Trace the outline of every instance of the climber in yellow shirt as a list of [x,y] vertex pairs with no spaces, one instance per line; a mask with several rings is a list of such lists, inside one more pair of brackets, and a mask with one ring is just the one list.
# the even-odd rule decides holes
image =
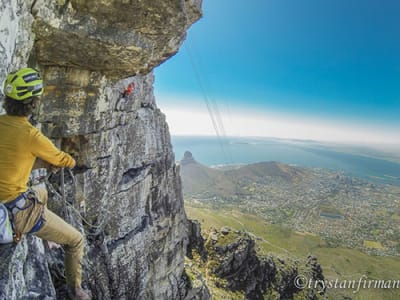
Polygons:
[[27,185],[30,173],[37,157],[58,167],[66,167],[73,168],[75,164],[74,158],[56,148],[53,143],[38,130],[30,124],[27,117],[22,116],[4,115],[0,117],[0,135],[1,139],[0,146],[0,168],[2,175],[0,175],[0,199],[6,200],[6,202],[13,200],[22,193],[27,191]]
[[81,233],[47,208],[47,192],[46,188],[28,189],[28,180],[35,161],[38,158],[53,166],[71,168],[75,167],[75,160],[68,154],[60,150],[46,137],[40,131],[30,124],[28,119],[38,106],[39,97],[43,92],[43,81],[37,71],[31,68],[24,68],[8,75],[4,84],[4,108],[7,114],[0,116],[0,202],[6,205],[11,214],[17,239],[20,234],[34,234],[42,239],[63,245],[65,252],[65,272],[69,295],[74,299],[88,300],[91,298],[87,292],[81,288],[83,247],[84,247],[83,237]]

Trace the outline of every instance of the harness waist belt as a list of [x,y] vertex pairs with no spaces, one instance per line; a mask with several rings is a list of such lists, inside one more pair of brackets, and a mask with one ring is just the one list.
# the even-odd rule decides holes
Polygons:
[[29,192],[25,192],[21,194],[16,198],[10,202],[3,204],[14,214],[25,206],[27,200],[26,198],[26,194]]
[[[8,203],[4,204],[11,213],[12,214],[11,219],[12,223],[14,223],[14,215],[19,211],[24,210],[28,208],[32,205],[33,205],[35,200],[36,199],[28,198],[28,194],[32,191],[28,190],[20,195],[12,201]],[[39,218],[36,223],[28,233],[29,234],[35,233],[36,232],[40,230],[43,226],[45,222],[45,220],[43,216],[43,210]],[[26,203],[28,200],[33,202],[31,204],[26,207],[25,208]]]

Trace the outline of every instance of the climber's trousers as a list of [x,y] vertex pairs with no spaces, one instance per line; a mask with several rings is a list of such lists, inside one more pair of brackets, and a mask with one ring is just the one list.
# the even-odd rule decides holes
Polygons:
[[43,226],[35,235],[45,240],[53,242],[62,245],[65,251],[65,272],[67,285],[73,288],[76,287],[81,287],[82,268],[81,264],[82,260],[84,243],[81,233],[54,213],[47,209],[47,201],[48,197],[46,188],[39,187],[34,189],[40,202],[44,204],[36,204],[31,208],[17,213],[15,217],[16,225],[16,229],[24,233],[29,232],[30,228],[32,228],[37,217],[44,205],[44,218],[46,221]]

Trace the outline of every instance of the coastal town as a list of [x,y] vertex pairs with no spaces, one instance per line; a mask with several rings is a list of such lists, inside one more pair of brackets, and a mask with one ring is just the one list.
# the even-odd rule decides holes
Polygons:
[[285,224],[297,231],[307,233],[317,234],[333,246],[345,246],[362,250],[366,252],[381,255],[399,255],[400,229],[400,188],[393,186],[379,185],[356,178],[350,177],[334,172],[316,169],[307,171],[311,174],[298,183],[272,179],[266,184],[253,183],[242,188],[249,191],[241,205],[242,209],[246,209],[264,217],[269,221],[274,223]]
[[[331,247],[341,246],[360,250],[368,254],[400,256],[400,186],[379,184],[359,178],[348,176],[340,172],[323,169],[315,169],[290,166],[279,163],[266,163],[264,173],[260,171],[260,165],[248,165],[244,167],[234,167],[230,170],[208,170],[208,176],[216,178],[213,182],[221,182],[224,188],[209,184],[202,186],[201,180],[197,181],[196,189],[184,189],[185,197],[196,201],[205,202],[216,207],[234,208],[246,213],[256,214],[271,223],[286,226],[297,232],[305,234],[318,235]],[[229,189],[229,181],[234,181],[233,188]],[[185,171],[182,179],[185,187]],[[203,174],[206,167],[201,165]],[[198,170],[190,175],[197,174]]]

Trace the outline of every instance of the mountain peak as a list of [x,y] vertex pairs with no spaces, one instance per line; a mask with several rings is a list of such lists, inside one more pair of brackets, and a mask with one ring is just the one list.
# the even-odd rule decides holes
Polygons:
[[185,151],[184,155],[180,163],[182,165],[186,165],[190,164],[197,163],[195,159],[193,157],[192,153],[189,151]]

